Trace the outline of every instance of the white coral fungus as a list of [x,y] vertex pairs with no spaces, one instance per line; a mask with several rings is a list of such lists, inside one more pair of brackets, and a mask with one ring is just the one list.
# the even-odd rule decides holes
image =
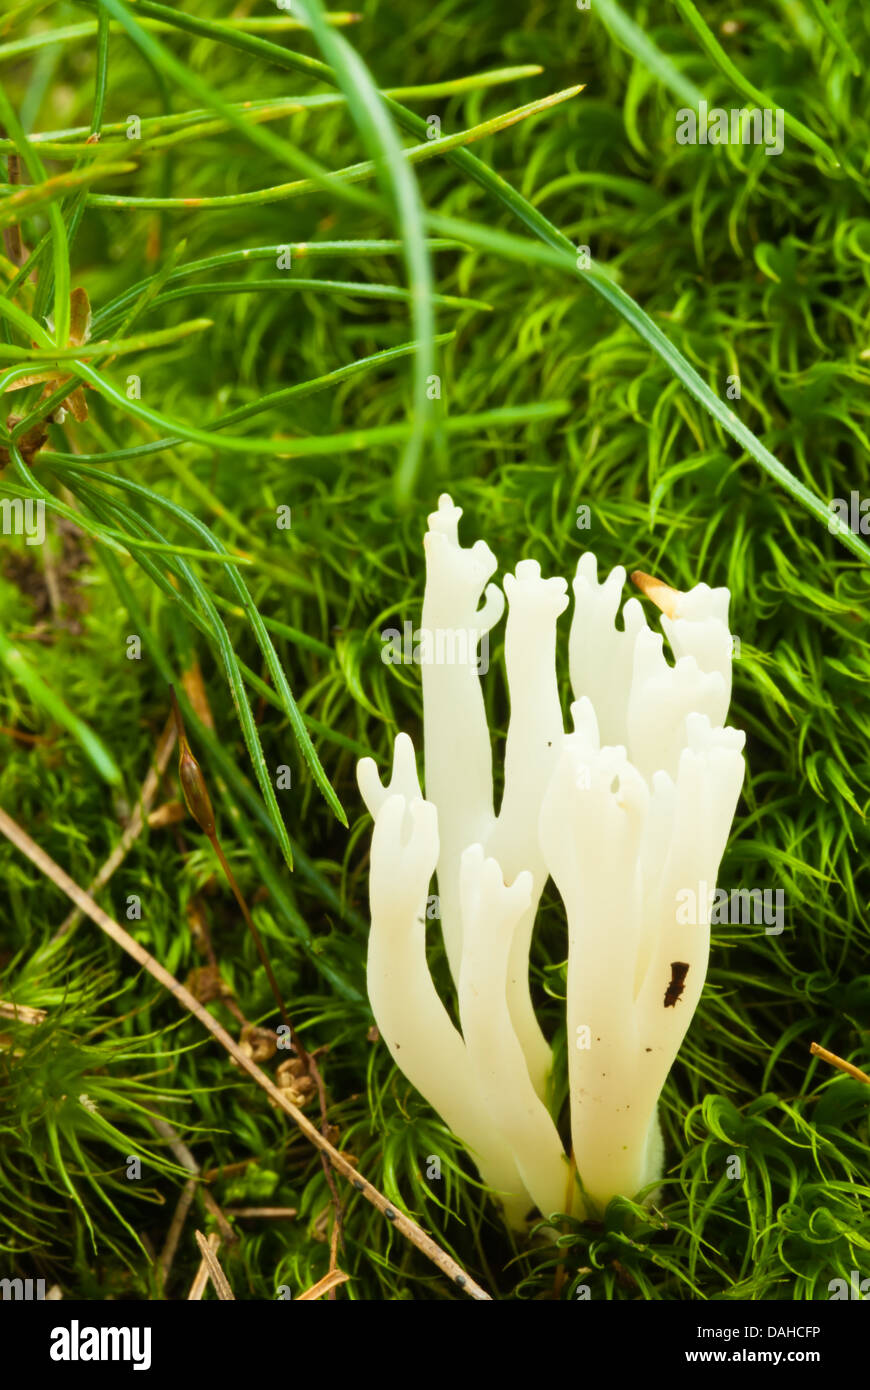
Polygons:
[[[378,1029],[398,1066],[466,1146],[512,1226],[521,1227],[533,1206],[543,1214],[600,1212],[612,1196],[651,1192],[663,1171],[663,1148],[656,1110],[658,1097],[701,996],[710,951],[709,912],[690,925],[677,910],[678,894],[692,885],[715,885],[744,775],[743,733],[724,726],[730,696],[732,643],[728,627],[729,591],[700,584],[682,594],[640,573],[634,581],[665,613],[662,624],[676,662],[670,666],[637,598],[628,599],[615,626],[626,571],[618,566],[599,584],[595,555],[584,553],[577,566],[569,644],[573,731],[565,734],[556,673],[556,622],[569,602],[563,578],[544,579],[535,560],[523,560],[503,582],[508,604],[505,651],[510,707],[500,811],[494,811],[491,747],[478,670],[477,644],[502,617],[505,596],[490,580],[498,562],[483,540],[468,549],[458,542],[459,508],[444,494],[424,539],[427,575],[423,612],[423,633],[470,632],[459,661],[434,658],[445,644],[430,643],[423,676],[426,799],[420,789],[411,738],[401,733],[395,742],[392,778],[384,788],[371,758],[358,764],[359,786],[375,823],[371,852],[368,991]],[[548,875],[553,878],[568,915],[567,1033],[574,1177],[546,1100],[552,1052],[535,1014],[529,987],[529,952],[538,906]],[[441,930],[459,1001],[460,1033],[433,985],[425,954],[426,907],[432,873],[437,874]]]

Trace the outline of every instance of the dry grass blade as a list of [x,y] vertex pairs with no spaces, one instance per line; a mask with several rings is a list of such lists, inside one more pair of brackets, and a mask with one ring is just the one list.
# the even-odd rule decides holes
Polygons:
[[313,1301],[318,1299],[349,1280],[349,1275],[337,1269],[330,1272],[308,1289],[298,1296],[297,1301]]
[[235,1060],[294,1122],[310,1142],[329,1157],[334,1168],[402,1234],[454,1283],[475,1301],[491,1301],[491,1297],[416,1223],[395,1208],[328,1140],[244,1052],[235,1041],[186,988],[182,985],[59,867],[4,810],[0,809],[0,831],[117,944],[167,990],[215,1037]]
[[224,1272],[217,1258],[217,1250],[220,1244],[219,1238],[213,1235],[207,1241],[203,1234],[197,1230],[195,1236],[202,1255],[203,1264],[207,1267],[208,1273],[217,1294],[218,1299],[222,1301],[235,1301],[235,1297]]
[[854,1078],[864,1082],[870,1085],[870,1075],[816,1043],[812,1042],[809,1048],[812,1054],[819,1057]]
[[294,1219],[297,1214],[297,1208],[289,1207],[239,1207],[226,1209],[226,1215],[241,1219]]
[[31,1025],[37,1025],[43,1022],[47,1016],[47,1011],[42,1009],[18,1004],[10,1001],[0,1001],[0,1017]]

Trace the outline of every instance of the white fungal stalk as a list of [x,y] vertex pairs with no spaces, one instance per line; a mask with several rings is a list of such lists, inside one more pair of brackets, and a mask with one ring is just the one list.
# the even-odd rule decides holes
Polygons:
[[[422,636],[426,801],[422,798],[411,740],[401,733],[395,742],[392,779],[385,789],[370,758],[358,764],[359,787],[375,822],[371,854],[368,988],[375,1019],[396,1064],[469,1149],[485,1182],[500,1196],[508,1223],[519,1228],[534,1206],[544,1214],[598,1212],[614,1196],[650,1192],[662,1175],[663,1147],[656,1111],[661,1090],[701,995],[710,951],[709,911],[687,925],[677,907],[687,888],[713,892],[741,787],[743,733],[724,727],[732,683],[727,591],[700,584],[682,594],[639,572],[632,579],[665,613],[662,624],[676,662],[669,665],[637,599],[628,600],[615,627],[626,572],[618,567],[599,585],[595,557],[585,553],[577,565],[569,646],[574,731],[565,735],[556,674],[557,620],[568,604],[565,580],[542,578],[537,562],[525,560],[503,582],[508,601],[505,648],[510,707],[501,807],[494,810],[491,748],[478,670],[480,642],[504,613],[504,596],[491,579],[497,560],[483,541],[464,549],[458,539],[459,508],[443,495],[424,539],[427,567]],[[567,1031],[572,1145],[579,1181],[574,1184],[556,1126],[545,1104],[552,1052],[536,1018],[529,987],[529,953],[538,904],[549,874],[564,901],[568,926]],[[428,972],[425,938],[426,907],[432,873],[437,872],[441,927],[458,998],[461,1033],[453,1024]]]

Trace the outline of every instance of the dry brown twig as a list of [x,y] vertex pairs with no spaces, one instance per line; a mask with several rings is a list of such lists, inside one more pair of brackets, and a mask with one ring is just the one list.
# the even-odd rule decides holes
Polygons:
[[195,1237],[210,1278],[219,1300],[224,1301],[235,1301],[235,1297],[224,1272],[217,1258],[217,1251],[220,1246],[220,1238],[213,1234],[208,1241],[200,1231],[196,1229]]
[[[201,1301],[209,1278],[209,1269],[203,1254],[199,1267],[195,1276],[188,1295],[188,1301]],[[207,1245],[214,1254],[220,1246],[220,1238],[216,1233],[212,1233],[208,1238]]]
[[402,1234],[466,1294],[476,1301],[491,1301],[491,1296],[416,1223],[395,1208],[311,1122],[286,1096],[257,1064],[248,1058],[236,1042],[196,999],[118,923],[107,914],[4,810],[0,809],[0,831],[53,883],[58,887],[128,955],[151,974],[190,1013],[215,1037],[232,1057],[294,1122],[309,1141],[329,1157],[334,1168]]
[[196,1193],[197,1183],[195,1178],[189,1178],[181,1191],[158,1263],[157,1270],[161,1295],[164,1295],[165,1290],[182,1231]]

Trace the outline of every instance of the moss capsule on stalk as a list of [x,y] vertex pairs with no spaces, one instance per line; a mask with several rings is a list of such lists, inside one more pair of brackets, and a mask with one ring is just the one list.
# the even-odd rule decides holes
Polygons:
[[190,814],[207,836],[211,838],[215,835],[215,817],[203,774],[197,761],[191,751],[187,741],[181,714],[174,688],[170,686],[171,695],[179,745],[179,776],[185,801]]

